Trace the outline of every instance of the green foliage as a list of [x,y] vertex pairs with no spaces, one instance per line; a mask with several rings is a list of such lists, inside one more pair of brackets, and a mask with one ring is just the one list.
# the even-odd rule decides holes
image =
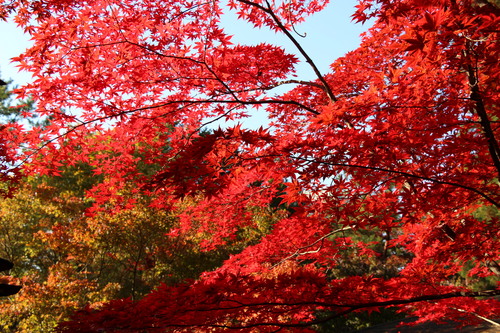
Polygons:
[[42,124],[44,122],[38,122],[35,118],[31,117],[30,112],[34,107],[34,101],[30,99],[28,100],[20,100],[16,99],[12,91],[12,86],[13,82],[14,81],[10,80],[4,83],[8,85],[0,85],[0,116],[3,120],[3,122],[17,122],[21,121],[24,117],[28,118],[28,122],[32,125],[38,124]]

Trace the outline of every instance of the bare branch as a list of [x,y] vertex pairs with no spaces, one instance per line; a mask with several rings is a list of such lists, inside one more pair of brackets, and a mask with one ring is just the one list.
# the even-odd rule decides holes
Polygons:
[[337,233],[348,230],[352,229],[352,227],[351,226],[347,226],[333,231],[325,235],[324,235],[312,243],[308,245],[298,248],[295,252],[272,266],[271,268],[274,268],[280,265],[284,262],[294,257],[295,257],[312,253],[317,253],[322,248],[322,244],[320,244],[320,246],[317,250],[302,252],[301,251],[314,246],[325,239]]

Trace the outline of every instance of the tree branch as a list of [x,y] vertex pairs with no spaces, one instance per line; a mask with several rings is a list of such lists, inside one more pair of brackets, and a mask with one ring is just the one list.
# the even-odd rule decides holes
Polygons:
[[292,158],[303,161],[311,163],[315,163],[342,167],[363,169],[367,170],[378,171],[395,174],[407,177],[430,181],[439,184],[448,185],[464,189],[475,193],[479,195],[495,206],[500,208],[500,203],[486,194],[482,192],[475,188],[465,185],[459,183],[441,180],[434,178],[422,176],[402,171],[394,170],[385,168],[352,164],[344,163],[339,163],[317,160],[313,160],[305,158],[297,157],[292,157]]
[[482,99],[481,94],[479,87],[479,83],[473,67],[469,64],[467,72],[469,81],[469,85],[471,90],[470,99],[474,101],[476,105],[475,109],[480,119],[480,123],[488,143],[488,147],[490,155],[497,170],[498,178],[500,178],[500,147],[491,126],[491,121],[490,121],[484,104]]
[[337,100],[331,88],[317,67],[314,62],[300,44],[286,28],[280,20],[276,15],[272,9],[271,6],[267,0],[266,1],[267,8],[261,5],[251,1],[245,0],[238,0],[238,1],[257,8],[261,10],[271,16],[279,30],[283,32],[287,37],[295,46],[299,51],[301,55],[305,58],[307,62],[313,70],[319,81],[321,82],[322,90],[324,90],[331,102],[336,102]]
[[318,243],[323,241],[324,239],[333,235],[340,232],[352,229],[352,227],[351,226],[347,226],[339,229],[337,229],[321,237],[312,243],[299,248],[292,254],[288,256],[272,266],[271,269],[276,267],[283,263],[284,262],[294,257],[307,254],[314,253],[318,252],[321,248],[321,244],[318,249],[313,251],[301,252],[303,250],[312,247]]
[[[485,290],[487,291],[469,292],[461,291],[442,294],[417,296],[405,299],[382,301],[378,301],[354,304],[336,304],[325,302],[306,302],[288,303],[284,302],[280,303],[256,303],[246,304],[235,301],[225,300],[236,303],[238,305],[227,307],[215,307],[208,309],[189,309],[182,312],[201,312],[246,309],[254,307],[277,307],[318,306],[329,308],[347,308],[347,309],[323,318],[308,321],[293,323],[267,322],[263,322],[231,325],[219,324],[186,323],[186,324],[177,323],[155,326],[154,329],[161,329],[177,327],[177,328],[188,327],[208,327],[240,330],[252,328],[263,327],[291,328],[306,327],[323,323],[348,314],[354,311],[366,308],[387,307],[423,302],[436,301],[453,298],[468,297],[472,298],[481,297],[494,297],[500,295],[500,290]],[[151,327],[132,328],[132,330],[139,331],[153,328]],[[126,329],[114,327],[113,329]]]

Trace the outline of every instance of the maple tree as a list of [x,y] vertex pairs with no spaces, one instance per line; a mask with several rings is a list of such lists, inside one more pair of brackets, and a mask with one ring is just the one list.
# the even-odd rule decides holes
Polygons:
[[[498,277],[500,271],[499,232],[499,182],[500,168],[498,88],[498,29],[500,9],[496,1],[360,0],[353,17],[358,22],[375,19],[359,48],[332,62],[330,73],[321,73],[292,32],[294,26],[325,7],[327,1],[268,1],[264,0],[194,1],[67,1],[53,0],[42,2],[11,1],[4,4],[2,16],[11,15],[32,37],[35,45],[17,58],[20,68],[34,73],[35,80],[18,91],[21,97],[32,96],[37,102],[37,115],[51,118],[48,126],[36,127],[26,133],[24,173],[61,176],[63,167],[85,163],[100,180],[84,193],[93,202],[85,213],[96,218],[102,214],[119,215],[141,206],[138,196],[147,198],[148,208],[167,211],[189,202],[180,215],[177,227],[169,230],[165,240],[189,234],[205,251],[214,251],[254,234],[252,241],[214,270],[204,272],[196,281],[160,285],[141,300],[118,299],[98,307],[90,305],[58,328],[70,331],[204,330],[313,331],[333,319],[363,311],[372,312],[388,307],[419,317],[419,321],[451,319],[467,324],[494,317],[500,311]],[[240,19],[286,35],[296,47],[297,55],[270,44],[234,45],[219,22],[225,10],[236,10]],[[207,132],[203,130],[216,119],[241,121],[258,108],[265,109],[271,121],[266,129],[250,130],[239,124]],[[313,82],[296,79],[294,69],[302,57],[317,77]],[[262,223],[252,212],[270,209],[280,213],[280,218]],[[292,87],[285,94],[275,95],[272,89],[285,85]]]

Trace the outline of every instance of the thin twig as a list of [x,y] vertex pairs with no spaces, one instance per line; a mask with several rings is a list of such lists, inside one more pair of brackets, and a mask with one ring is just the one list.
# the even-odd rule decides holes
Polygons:
[[276,267],[280,265],[284,262],[294,257],[308,254],[313,253],[317,253],[322,248],[322,244],[317,250],[312,251],[300,252],[303,250],[314,246],[318,243],[323,241],[324,239],[333,235],[340,232],[352,229],[352,227],[351,226],[347,226],[333,231],[325,235],[324,235],[312,243],[308,245],[298,248],[295,252],[272,266],[271,269]]

